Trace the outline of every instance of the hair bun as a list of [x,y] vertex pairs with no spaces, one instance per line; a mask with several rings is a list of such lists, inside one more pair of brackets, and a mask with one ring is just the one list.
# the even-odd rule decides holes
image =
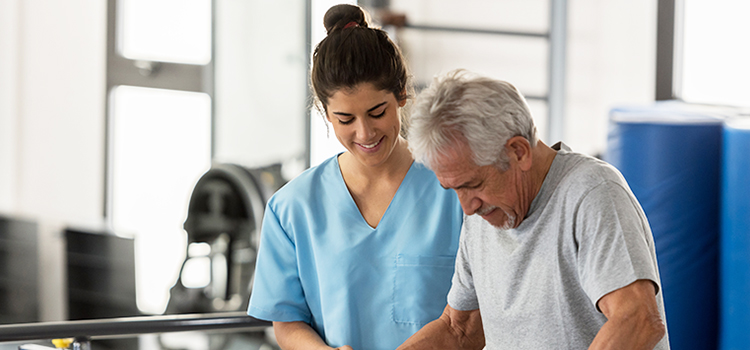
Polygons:
[[327,34],[329,34],[335,30],[344,28],[348,23],[353,22],[362,27],[367,27],[368,25],[366,21],[364,11],[358,6],[346,4],[340,4],[332,7],[328,10],[324,16],[324,24]]

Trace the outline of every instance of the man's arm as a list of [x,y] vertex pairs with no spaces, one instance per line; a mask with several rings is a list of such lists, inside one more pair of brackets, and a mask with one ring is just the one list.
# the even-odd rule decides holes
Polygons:
[[[314,329],[304,322],[273,322],[274,333],[281,348],[285,350],[293,350],[297,349],[304,350],[329,350],[334,348],[328,346],[322,339]],[[353,349],[347,345],[335,349],[346,350]]]
[[467,311],[461,311],[454,309],[449,305],[447,305],[442,315],[438,319],[427,324],[419,331],[413,335],[397,349],[400,350],[441,349],[481,349],[485,346],[485,341],[481,317],[479,309]]
[[607,294],[600,299],[597,304],[599,308],[608,320],[600,330],[588,350],[611,349],[631,349],[635,350],[646,349],[652,350],[655,346],[664,336],[666,332],[666,327],[662,320],[655,298],[656,290],[652,280],[637,280],[636,282]]

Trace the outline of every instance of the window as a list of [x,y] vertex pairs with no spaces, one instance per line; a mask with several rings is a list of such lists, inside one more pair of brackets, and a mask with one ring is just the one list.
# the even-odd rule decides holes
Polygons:
[[186,235],[183,229],[190,193],[199,178],[211,165],[213,92],[212,88],[212,0],[108,0],[108,21],[107,85],[108,97],[108,175],[106,217],[115,233],[135,237],[136,281],[137,305],[143,313],[162,314],[168,302],[169,289],[175,281],[185,254]]
[[750,36],[750,2],[743,0],[683,0],[682,54],[677,58],[681,60],[681,72],[678,72],[679,82],[677,93],[681,99],[691,102],[737,106],[750,106],[750,87],[747,83],[750,79],[750,47],[747,43]]
[[750,13],[750,3],[744,0],[659,0],[656,83],[656,100],[679,99],[692,103],[713,104],[746,107],[750,106],[750,87],[746,83],[750,78],[750,48],[746,43],[750,33],[750,23],[746,20]]

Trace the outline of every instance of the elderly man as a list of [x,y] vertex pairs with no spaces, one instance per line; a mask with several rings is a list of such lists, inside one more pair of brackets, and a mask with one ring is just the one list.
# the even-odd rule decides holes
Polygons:
[[604,162],[572,151],[562,143],[551,147],[538,140],[537,131],[523,96],[509,83],[471,75],[457,70],[436,81],[419,96],[411,122],[409,141],[415,158],[433,169],[443,187],[456,190],[465,214],[453,283],[443,315],[412,336],[398,349],[481,349],[486,343],[487,349],[669,349],[658,270],[652,234],[642,209],[619,172]]

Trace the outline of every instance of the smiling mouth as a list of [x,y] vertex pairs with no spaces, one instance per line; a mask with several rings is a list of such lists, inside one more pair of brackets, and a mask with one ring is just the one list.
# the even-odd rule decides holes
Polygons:
[[361,146],[367,149],[371,149],[377,146],[382,142],[383,138],[382,136],[377,142],[370,144],[357,144]]

